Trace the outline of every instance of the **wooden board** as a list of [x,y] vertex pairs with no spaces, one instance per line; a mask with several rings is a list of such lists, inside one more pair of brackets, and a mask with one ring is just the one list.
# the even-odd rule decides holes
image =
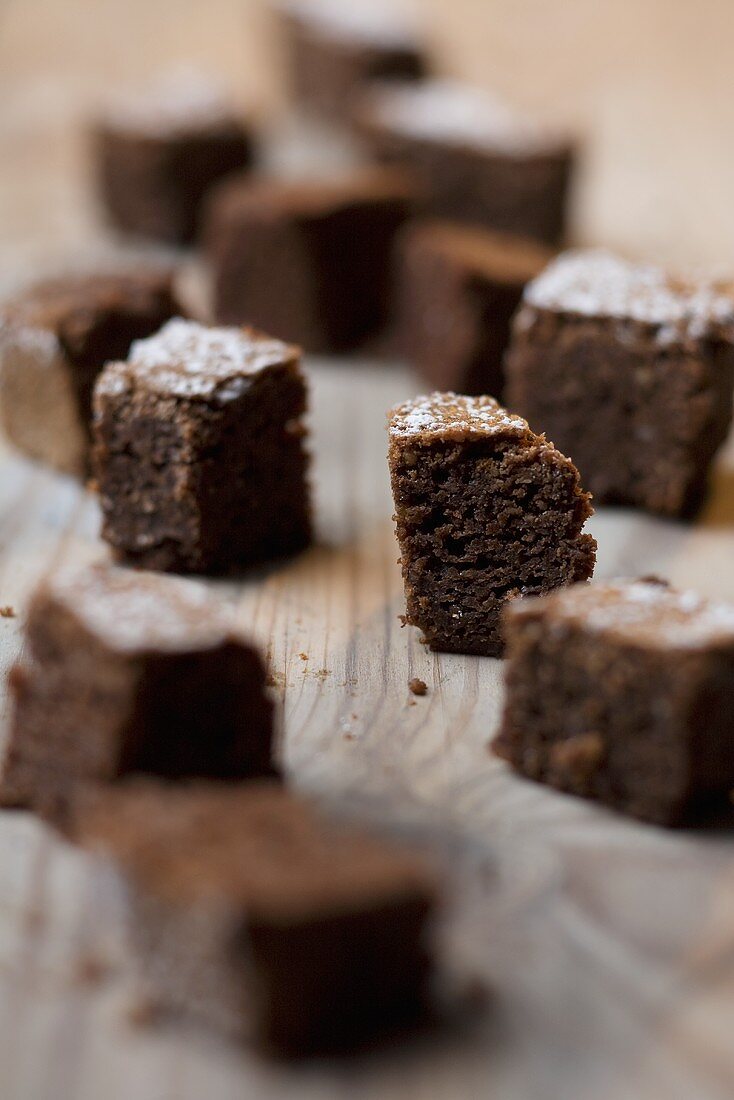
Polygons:
[[[301,558],[238,583],[216,584],[270,653],[282,715],[284,757],[293,781],[347,812],[370,817],[437,850],[447,871],[448,905],[441,932],[442,951],[456,973],[477,975],[492,989],[490,1005],[464,1026],[358,1062],[286,1069],[269,1066],[194,1029],[141,1029],[128,1018],[134,995],[125,974],[119,913],[105,881],[84,859],[24,814],[0,814],[0,1097],[4,1100],[255,1100],[506,1097],[521,1100],[719,1100],[734,1094],[734,840],[724,834],[669,834],[634,824],[514,778],[486,750],[501,704],[501,662],[430,654],[398,620],[402,599],[386,469],[385,410],[417,387],[404,368],[366,361],[310,363],[319,545]],[[6,110],[0,118],[0,284],[6,286],[60,257],[106,248],[85,197],[78,116],[113,70],[141,72],[165,50],[190,49],[236,73],[240,7],[225,0],[203,5],[185,2],[90,5],[78,0],[6,0],[0,20]],[[77,486],[0,450],[0,605],[13,605],[18,618],[0,618],[0,677],[20,652],[22,614],[36,580],[57,563],[99,556],[97,503]],[[599,541],[599,577],[657,572],[711,595],[734,597],[734,439],[719,461],[712,497],[696,525],[682,526],[623,511],[600,511],[589,526]],[[605,226],[637,232],[623,216],[624,198],[638,188],[619,163],[595,201],[607,201]],[[462,0],[460,8],[488,32],[490,15],[503,14],[505,35],[521,41],[523,6]],[[664,237],[672,253],[709,258],[720,238],[710,226],[684,225],[688,236]],[[476,75],[479,38],[437,2],[431,5],[458,51],[461,38]],[[643,146],[644,127],[624,96],[614,98],[604,116],[630,127],[628,153]],[[528,63],[548,52],[542,4],[529,5],[542,27],[524,54]],[[98,45],[140,31],[139,52],[101,55]],[[677,87],[677,103],[706,62],[693,56]],[[664,206],[647,240],[669,231],[676,207]],[[496,44],[497,73],[507,85],[514,65]],[[406,684],[416,674],[429,684],[428,696],[415,700]],[[248,74],[263,75],[262,59],[247,39]],[[156,19],[174,21],[177,34],[162,41]],[[616,145],[603,146],[605,169],[613,168]],[[620,5],[603,3],[608,24]]]

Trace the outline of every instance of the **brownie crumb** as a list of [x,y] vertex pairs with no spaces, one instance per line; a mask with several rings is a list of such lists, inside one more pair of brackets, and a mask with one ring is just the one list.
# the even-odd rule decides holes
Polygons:
[[415,677],[408,682],[408,688],[413,695],[420,696],[425,696],[428,690],[427,685],[422,679]]
[[9,619],[16,617],[16,613],[14,608],[10,605],[0,606],[0,618],[4,618]]
[[302,652],[298,655],[300,660],[305,661],[303,662],[308,661],[309,657],[307,656],[309,655],[304,652]]

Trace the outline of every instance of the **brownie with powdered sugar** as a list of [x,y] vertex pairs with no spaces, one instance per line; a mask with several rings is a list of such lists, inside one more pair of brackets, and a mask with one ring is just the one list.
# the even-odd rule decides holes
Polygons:
[[133,343],[128,360],[108,364],[95,386],[93,462],[103,516],[102,533],[120,560],[154,570],[207,574],[237,573],[248,566],[298,551],[309,542],[311,529],[304,422],[307,396],[299,349],[250,329],[208,327],[176,318],[151,339]]

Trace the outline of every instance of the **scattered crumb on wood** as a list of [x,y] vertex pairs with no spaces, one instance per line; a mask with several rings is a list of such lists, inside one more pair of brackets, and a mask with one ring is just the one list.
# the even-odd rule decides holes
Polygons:
[[142,1028],[150,1025],[155,1022],[159,1015],[159,1011],[152,998],[142,995],[138,995],[127,1007],[126,1015],[129,1023],[133,1026]]
[[330,675],[330,670],[326,668],[320,668],[316,673],[317,678],[323,680]]
[[413,677],[408,683],[409,690],[413,695],[420,696],[426,695],[428,690],[427,684],[421,678]]
[[0,618],[12,619],[16,617],[16,613],[14,608],[8,604],[4,606],[0,606]]
[[300,660],[304,661],[308,661],[309,657],[307,656],[309,655],[304,652],[302,652],[298,654]]
[[95,986],[101,983],[109,971],[110,967],[106,961],[98,956],[91,954],[86,955],[82,955],[77,961],[75,978],[78,984],[86,986]]
[[268,673],[266,680],[266,685],[269,687],[283,687],[285,684],[285,676],[281,673],[271,672]]
[[343,734],[343,739],[348,741],[352,741],[356,740],[356,735],[352,732],[348,731]]

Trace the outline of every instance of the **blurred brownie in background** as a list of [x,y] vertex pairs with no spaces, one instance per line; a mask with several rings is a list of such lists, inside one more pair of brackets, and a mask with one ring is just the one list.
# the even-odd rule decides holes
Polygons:
[[211,200],[205,225],[205,246],[213,279],[213,309],[216,321],[227,324],[253,324],[302,345],[308,352],[332,352],[352,349],[380,328],[390,313],[394,240],[397,232],[414,209],[415,187],[403,174],[388,169],[368,168],[327,180],[233,180],[225,182]]
[[420,1020],[427,1006],[430,971],[430,920],[437,905],[437,885],[432,868],[419,856],[347,823],[327,821],[309,802],[275,783],[161,785],[151,781],[134,783],[89,802],[80,815],[79,837],[83,845],[117,863],[127,884],[130,907],[128,925],[134,961],[151,1007],[178,1011],[236,1037],[254,1039],[267,1053],[290,1057],[350,1050]]
[[420,628],[431,649],[498,657],[504,649],[500,615],[507,602],[524,593],[540,593],[592,577],[597,541],[582,531],[592,509],[575,465],[524,420],[506,411],[491,396],[467,397],[448,392],[419,397],[392,410],[389,422],[389,463],[407,607],[406,621]]
[[173,244],[188,244],[196,234],[202,200],[213,184],[232,171],[249,167],[253,160],[252,133],[218,84],[196,73],[178,72],[163,77],[147,91],[111,103],[97,120],[93,128],[92,149],[100,200],[112,225],[124,232]]
[[95,385],[93,463],[103,517],[102,534],[121,560],[150,569],[185,573],[226,574],[303,549],[310,542],[311,530],[304,418],[307,396],[299,349],[252,330],[208,327],[174,318],[155,337],[134,343],[127,361],[109,363]]
[[274,4],[284,44],[291,97],[297,107],[328,119],[348,121],[356,96],[375,80],[413,81],[426,75],[428,64],[414,27],[390,5],[368,0],[282,0]]
[[693,514],[704,496],[710,464],[731,425],[734,384],[734,295],[728,286],[675,277],[656,267],[635,264],[604,252],[570,252],[556,259],[539,278],[527,286],[521,310],[515,316],[511,346],[506,359],[507,402],[572,455],[597,502],[630,505],[673,517]]
[[369,151],[381,161],[410,168],[425,192],[427,212],[438,218],[475,224],[556,245],[565,235],[568,191],[575,150],[568,136],[527,118],[483,90],[445,80],[430,80],[412,84],[376,86],[362,95],[354,111],[355,123]]
[[692,592],[676,592],[662,582],[637,581],[575,586],[540,599],[520,600],[508,606],[506,620],[508,642],[505,711],[494,749],[521,774],[568,792],[594,799],[635,817],[665,825],[680,825],[718,814],[723,808],[731,818],[731,794],[734,783],[734,606],[704,600]]
[[0,421],[9,440],[23,452],[60,470],[81,477],[88,473],[91,432],[91,397],[95,379],[107,361],[126,357],[132,341],[152,334],[181,309],[173,295],[171,270],[141,266],[133,272],[124,271],[75,274],[36,283],[0,307]]
[[489,393],[501,400],[504,392],[503,356],[510,338],[510,320],[519,302],[526,283],[538,275],[554,255],[551,250],[533,240],[442,222],[415,222],[402,231],[397,244],[396,311],[396,343],[422,377],[435,388],[472,395]]
[[0,803],[32,808],[65,829],[71,823],[76,795],[84,784],[109,784],[126,775],[141,772],[176,778],[195,775],[230,779],[275,774],[271,758],[273,729],[272,705],[265,692],[265,671],[260,656],[240,632],[228,610],[201,585],[99,565],[60,571],[41,585],[32,598],[26,628],[27,649],[9,677],[14,710],[0,771]]

